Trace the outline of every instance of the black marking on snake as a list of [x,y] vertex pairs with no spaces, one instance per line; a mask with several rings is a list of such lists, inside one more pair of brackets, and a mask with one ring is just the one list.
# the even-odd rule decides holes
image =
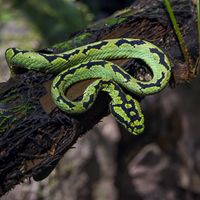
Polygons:
[[69,106],[69,108],[72,108],[76,106],[62,97],[64,96],[59,95],[57,98],[58,103],[60,100],[64,102],[65,104]]
[[29,52],[30,51],[24,50],[19,50],[15,48],[11,49],[13,50],[14,54],[15,55],[19,53],[23,53],[22,54]]
[[93,94],[89,96],[89,100],[87,102],[83,102],[83,104],[84,108],[88,109],[88,108],[91,103],[93,103],[94,99],[94,94]]
[[118,67],[115,65],[111,65],[112,68],[116,75],[117,72],[123,76],[126,80],[126,82],[130,81],[131,77],[131,76],[126,73]]
[[150,52],[153,53],[157,54],[158,55],[160,59],[159,64],[160,64],[164,65],[167,70],[169,70],[169,67],[165,60],[165,56],[164,53],[160,52],[157,48],[150,48]]
[[143,129],[144,127],[144,125],[135,125],[135,128],[139,129]]
[[[88,109],[89,105],[93,104],[95,100],[94,97],[95,94],[91,94],[93,95],[90,95],[89,100],[87,102],[83,102],[83,104],[84,108]],[[99,87],[100,89],[102,82],[103,84],[103,80],[100,80],[98,84],[94,86],[96,92],[98,93]]]
[[44,54],[39,53],[39,55],[40,55],[49,61],[50,63],[58,58],[60,56],[54,55],[48,55],[48,56]]
[[7,50],[7,51],[11,49],[13,49],[11,50],[15,53],[14,54],[11,58],[11,59],[17,55],[19,53],[20,53],[24,54],[30,52],[26,50],[19,50],[16,48],[11,48]]
[[97,91],[102,87],[102,85],[106,83],[107,85],[107,82],[111,82],[109,81],[105,81],[101,79],[100,78],[98,85],[97,83],[94,87],[96,92]]
[[82,64],[79,65],[79,68],[85,67],[86,65],[87,69],[91,69],[94,65],[101,65],[102,67],[106,67],[104,66],[108,63],[105,61],[89,61],[89,62]]
[[77,70],[77,68],[70,68],[64,73],[63,73],[60,75],[61,79],[64,79],[64,77],[70,74],[74,74]]
[[[64,73],[62,73],[58,76],[60,77],[59,80],[58,80],[53,88],[56,89],[54,88],[58,88],[61,83],[67,75],[72,74],[74,74],[77,69],[76,68],[72,69],[74,68],[70,69]],[[70,70],[70,73],[69,72]]]
[[39,53],[39,55],[40,55],[47,59],[50,63],[60,57],[61,58],[65,59],[66,61],[72,56],[79,53],[81,51],[77,49],[78,50],[76,50],[73,52],[68,54],[58,55],[54,54],[54,55],[49,54],[45,54]]
[[137,110],[134,105],[135,105],[135,103],[132,99],[128,101],[126,99],[125,97],[125,99],[128,103],[129,102],[130,105],[131,103],[132,107],[128,108],[125,107],[125,104],[123,104],[123,108],[125,111],[125,108],[128,112],[128,113],[132,112],[132,111],[136,113],[136,114],[132,116],[129,114],[128,117],[130,118],[131,122],[137,121],[135,120],[141,121],[142,117],[141,118]]
[[118,40],[115,44],[119,47],[124,44],[126,43],[132,45],[134,47],[136,45],[140,45],[145,44],[145,42],[141,40],[137,40],[129,41],[125,39],[122,39]]
[[164,78],[165,74],[166,73],[162,72],[162,77],[159,79],[154,83],[148,84],[144,84],[141,82],[137,82],[138,86],[139,84],[141,88],[144,89],[152,87],[161,87],[161,83]]
[[83,52],[86,56],[87,51],[89,51],[91,49],[98,49],[98,50],[102,48],[104,46],[108,44],[108,42],[107,41],[103,41],[98,44],[94,45],[88,45],[87,48],[86,47],[83,51]]
[[75,54],[79,54],[80,50],[78,49],[77,48],[74,52],[67,54],[63,54],[63,58],[67,60],[72,56],[77,55]]
[[[118,106],[116,105],[112,105],[112,101],[110,104],[110,111],[114,117],[120,121],[122,123],[128,124],[127,123],[122,116],[117,113],[116,111],[115,113],[114,107]],[[119,106],[121,106],[120,104]]]

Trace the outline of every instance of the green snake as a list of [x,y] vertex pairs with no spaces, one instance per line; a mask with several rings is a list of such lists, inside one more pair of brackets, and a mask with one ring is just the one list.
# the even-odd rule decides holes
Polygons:
[[[18,68],[25,68],[29,70],[35,70],[47,73],[56,73],[58,74],[53,81],[51,89],[52,97],[58,108],[69,114],[79,114],[87,111],[94,103],[99,91],[106,91],[110,95],[112,99],[109,105],[111,114],[129,131],[135,134],[141,133],[144,129],[144,118],[138,101],[134,99],[131,95],[125,93],[124,90],[125,89],[132,93],[139,95],[148,95],[156,93],[162,90],[167,84],[171,75],[171,69],[169,61],[166,55],[156,46],[146,41],[138,39],[133,39],[124,38],[120,39],[113,39],[101,41],[79,47],[75,49],[67,51],[63,53],[53,54],[26,51],[15,48],[10,48],[6,50],[5,55],[6,60],[12,71]],[[108,61],[112,59],[128,59],[130,58],[135,58],[143,60],[148,65],[152,71],[153,77],[151,81],[147,82],[140,81],[134,78],[118,66]],[[81,101],[71,101],[66,97],[65,92],[71,85],[87,79],[98,79],[88,86],[84,93]]]

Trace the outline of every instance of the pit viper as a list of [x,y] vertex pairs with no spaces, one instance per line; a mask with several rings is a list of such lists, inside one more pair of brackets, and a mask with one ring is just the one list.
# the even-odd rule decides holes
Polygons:
[[[5,55],[6,60],[11,70],[14,70],[18,68],[25,68],[29,70],[35,70],[47,73],[54,73],[58,74],[53,81],[51,89],[52,97],[58,108],[69,114],[78,114],[86,112],[94,103],[99,91],[106,91],[110,95],[112,99],[109,105],[111,114],[131,133],[136,134],[143,132],[144,128],[144,117],[141,111],[140,105],[138,101],[134,99],[131,95],[124,92],[124,89],[132,93],[139,95],[148,95],[156,93],[162,90],[168,84],[171,74],[171,69],[169,61],[166,55],[156,46],[144,40],[136,39],[120,38],[122,39],[115,39],[105,40],[86,45],[58,54],[52,54],[28,51],[15,48],[10,48],[6,50]],[[113,59],[128,59],[133,58],[144,60],[143,61],[148,65],[152,72],[153,76],[152,80],[147,82],[140,81],[134,78],[118,66],[107,60]],[[65,92],[71,85],[87,79],[98,79],[88,86],[83,95],[82,101],[71,101],[66,97]]]

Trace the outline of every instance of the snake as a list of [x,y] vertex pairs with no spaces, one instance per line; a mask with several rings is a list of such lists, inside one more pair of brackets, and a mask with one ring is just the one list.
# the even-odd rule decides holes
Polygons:
[[[134,134],[142,133],[144,129],[144,119],[139,102],[131,94],[146,96],[160,92],[169,82],[171,75],[171,68],[170,63],[167,57],[160,48],[153,44],[144,40],[128,38],[119,38],[99,41],[85,45],[60,53],[56,54],[23,50],[16,48],[10,48],[6,50],[5,57],[8,65],[12,71],[16,71],[19,68],[24,68],[28,70],[34,70],[43,72],[56,74],[51,87],[51,92],[53,100],[58,108],[68,114],[76,115],[84,113],[92,107],[100,91],[105,91],[110,95],[111,99],[109,106],[110,111],[113,117],[120,123],[130,132]],[[139,59],[145,62],[152,72],[153,77],[150,81],[146,82],[138,80],[129,74],[117,65],[108,60],[123,59],[130,59],[132,58]],[[66,90],[71,86],[79,82],[88,79],[94,79],[94,82],[87,87],[80,101],[73,101],[68,99],[65,94]]]

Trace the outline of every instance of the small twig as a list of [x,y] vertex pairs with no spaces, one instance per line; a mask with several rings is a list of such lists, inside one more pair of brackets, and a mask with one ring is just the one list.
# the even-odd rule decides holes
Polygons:
[[200,1],[198,0],[197,1],[197,18],[198,30],[198,34],[199,48],[199,56],[196,63],[195,67],[195,71],[193,72],[197,73],[198,66],[200,62]]
[[181,34],[177,24],[176,20],[174,16],[174,14],[172,10],[171,6],[168,0],[165,0],[165,3],[167,7],[170,17],[176,33],[177,37],[178,38],[181,49],[186,63],[189,68],[190,71],[193,70],[193,67],[192,67],[190,59],[188,53],[187,48],[184,43],[184,41]]

